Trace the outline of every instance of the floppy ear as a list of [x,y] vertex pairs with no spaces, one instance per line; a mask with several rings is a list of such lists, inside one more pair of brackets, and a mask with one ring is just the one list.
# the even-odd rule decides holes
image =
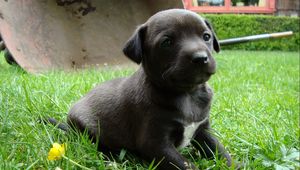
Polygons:
[[144,25],[142,25],[138,27],[134,33],[129,39],[126,43],[123,49],[123,53],[130,59],[138,64],[140,64],[142,60],[143,48],[143,44],[146,28],[146,26]]
[[216,52],[219,52],[220,50],[220,46],[218,40],[218,39],[214,30],[211,24],[206,20],[205,21],[205,22],[209,29],[212,31],[213,35],[213,47]]

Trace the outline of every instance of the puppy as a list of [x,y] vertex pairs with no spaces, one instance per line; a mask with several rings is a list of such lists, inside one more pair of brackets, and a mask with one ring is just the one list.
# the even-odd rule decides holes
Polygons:
[[164,170],[179,169],[198,169],[176,150],[186,146],[191,142],[202,155],[210,158],[217,154],[227,159],[227,165],[231,167],[231,158],[217,139],[210,134],[209,112],[213,93],[206,83],[216,70],[216,65],[211,51],[219,52],[220,48],[217,38],[210,24],[196,13],[181,9],[172,9],[156,13],[137,29],[127,42],[123,50],[124,54],[135,63],[140,64],[140,68],[130,77],[115,79],[104,83],[96,87],[73,106],[68,115],[68,124],[82,131],[86,130],[92,139],[99,139],[99,151],[118,151],[123,148],[136,153],[149,161],[155,160],[159,164],[159,168]]

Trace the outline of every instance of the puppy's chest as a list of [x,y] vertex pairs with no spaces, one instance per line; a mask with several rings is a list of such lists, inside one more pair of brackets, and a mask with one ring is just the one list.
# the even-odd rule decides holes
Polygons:
[[[189,125],[190,124],[191,126],[192,127],[193,123],[189,123],[190,122],[199,122],[201,121],[208,116],[209,112],[210,104],[210,98],[204,97],[203,96],[199,97],[189,96],[185,96],[187,97],[182,98],[177,101],[178,103],[176,104],[177,108],[178,109],[176,109],[181,118],[181,122],[185,125]],[[186,126],[189,127],[190,127],[190,126]],[[191,128],[186,128],[189,129]]]
[[189,146],[190,141],[192,138],[195,132],[200,124],[200,122],[196,122],[198,123],[192,123],[184,127],[183,133],[183,137],[181,143],[178,147],[179,148],[183,148],[187,146],[188,144]]
[[207,117],[202,120],[198,122],[193,122],[189,124],[184,125],[183,128],[183,132],[181,141],[179,146],[177,147],[179,148],[183,148],[189,145],[191,140],[193,137],[195,133],[199,126],[208,120],[208,117]]
[[180,107],[179,111],[182,116],[183,116],[181,120],[182,131],[181,139],[179,139],[179,143],[178,148],[182,148],[190,144],[190,142],[199,126],[207,121],[208,121],[209,115],[210,102],[210,98],[205,97],[201,96],[203,98],[197,98],[196,101],[194,97],[188,97],[184,99],[180,102]]

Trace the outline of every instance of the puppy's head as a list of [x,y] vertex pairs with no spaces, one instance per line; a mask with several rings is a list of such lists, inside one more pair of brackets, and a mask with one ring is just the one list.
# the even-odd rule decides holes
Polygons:
[[213,50],[219,53],[220,47],[217,38],[213,30],[211,25],[197,14],[183,9],[174,9],[170,10],[162,11],[154,15],[145,23],[137,28],[135,32],[125,45],[123,51],[126,56],[138,64],[142,63],[142,65],[147,75],[154,83],[172,88],[183,89],[190,89],[195,87],[199,84],[206,82],[215,71],[216,67],[215,61],[212,55]]

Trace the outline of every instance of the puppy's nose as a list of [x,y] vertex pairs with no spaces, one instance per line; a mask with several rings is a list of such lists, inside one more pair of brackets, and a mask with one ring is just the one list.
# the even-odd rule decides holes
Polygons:
[[210,61],[209,60],[208,56],[206,52],[197,52],[192,55],[192,60],[191,58],[192,63],[197,64],[206,64]]

